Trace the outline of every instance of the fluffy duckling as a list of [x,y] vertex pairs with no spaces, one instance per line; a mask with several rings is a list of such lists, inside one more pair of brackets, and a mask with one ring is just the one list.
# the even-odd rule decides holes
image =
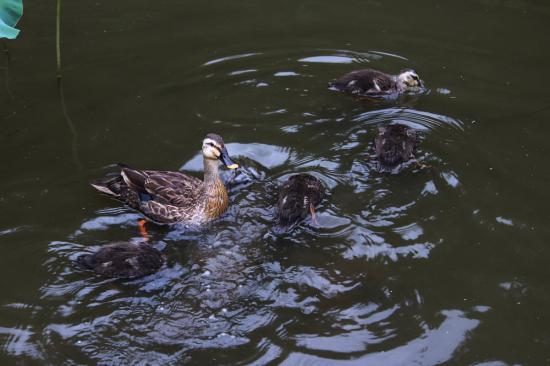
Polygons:
[[310,174],[301,173],[292,176],[281,186],[278,199],[275,227],[277,232],[287,232],[307,217],[308,213],[312,214],[312,219],[316,224],[315,208],[321,201],[325,194],[325,188],[321,181]]
[[229,201],[226,189],[219,176],[218,167],[220,160],[228,169],[234,169],[239,166],[232,162],[222,139],[218,134],[207,134],[202,143],[202,149],[204,169],[204,176],[203,180],[178,172],[166,171],[139,170],[120,164],[121,172],[90,184],[97,190],[120,201],[132,208],[137,210],[151,220],[160,223],[167,223],[184,222],[192,224],[201,224],[215,219],[226,211]]
[[415,130],[407,126],[399,124],[394,124],[384,127],[378,127],[378,134],[375,139],[375,154],[377,158],[380,171],[393,172],[402,164],[414,158],[418,142],[417,134]]
[[100,275],[119,278],[133,278],[142,277],[156,272],[164,264],[164,256],[149,244],[145,243],[134,244],[127,242],[120,242],[103,246],[96,253],[80,255],[75,261],[85,268],[93,271]]
[[355,70],[344,75],[329,84],[329,89],[345,92],[357,96],[380,97],[398,95],[407,92],[412,92],[416,93],[424,90],[424,83],[413,69],[402,69],[398,75],[391,75],[372,69]]

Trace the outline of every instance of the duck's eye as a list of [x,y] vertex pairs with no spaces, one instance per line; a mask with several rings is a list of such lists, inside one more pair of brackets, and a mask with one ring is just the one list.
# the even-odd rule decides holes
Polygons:
[[215,149],[218,153],[219,154],[221,154],[221,149],[219,147],[212,143],[208,142],[207,145],[208,145]]

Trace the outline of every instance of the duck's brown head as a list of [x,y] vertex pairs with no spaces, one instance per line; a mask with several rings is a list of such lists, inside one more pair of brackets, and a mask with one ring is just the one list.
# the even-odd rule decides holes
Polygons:
[[421,91],[424,87],[424,83],[419,77],[415,70],[411,69],[402,69],[397,77],[397,81],[400,88],[404,91],[411,91],[416,92]]
[[220,160],[227,168],[231,169],[235,169],[239,167],[238,164],[234,163],[230,158],[224,143],[222,137],[214,133],[210,133],[206,135],[203,141],[202,147],[202,151],[204,158],[209,159],[216,160]]

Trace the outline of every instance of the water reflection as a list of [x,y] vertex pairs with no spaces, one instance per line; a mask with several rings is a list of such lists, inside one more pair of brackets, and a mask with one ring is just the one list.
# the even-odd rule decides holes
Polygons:
[[384,53],[375,51],[363,52],[358,52],[350,50],[322,50],[321,52],[332,53],[329,55],[321,55],[305,57],[298,60],[298,61],[306,63],[350,64],[353,63],[367,63],[373,61],[382,59],[385,56],[393,57],[406,60],[404,57],[389,53]]
[[308,57],[298,60],[302,62],[324,63],[335,63],[344,64],[353,63],[354,59],[349,57],[341,56],[311,56],[313,57]]
[[2,350],[4,353],[14,356],[20,356],[25,354],[37,358],[39,357],[39,353],[37,348],[35,344],[30,341],[35,334],[31,331],[27,329],[0,327],[0,334],[5,340],[3,341]]
[[256,53],[252,52],[254,53],[247,53],[235,55],[227,56],[208,61],[203,64],[203,66],[207,66],[224,62],[246,58],[254,56],[261,55],[261,53]]
[[[358,358],[354,360],[331,360],[331,364],[338,365],[410,365],[414,364],[421,365],[438,365],[450,360],[454,353],[466,339],[468,334],[479,325],[479,320],[467,318],[463,312],[456,310],[447,310],[442,312],[445,320],[436,328],[431,328],[424,326],[421,334],[415,339],[402,346],[394,348],[388,351],[376,352]],[[355,336],[350,344],[348,337],[340,338],[336,337],[311,339],[311,345],[314,349],[318,347],[335,352],[352,352],[364,349],[366,345],[376,344],[378,340],[376,336],[370,335],[367,330]],[[302,353],[293,353],[281,363],[285,365],[308,365],[325,364],[322,358]],[[354,334],[350,331],[349,335]],[[305,342],[305,346],[309,345]]]

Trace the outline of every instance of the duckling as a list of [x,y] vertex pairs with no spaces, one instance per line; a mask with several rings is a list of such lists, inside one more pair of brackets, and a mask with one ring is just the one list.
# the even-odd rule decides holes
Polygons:
[[100,192],[124,203],[130,207],[139,211],[146,217],[154,222],[166,224],[180,222],[195,224],[202,224],[210,221],[218,217],[226,211],[229,201],[226,189],[219,176],[218,165],[220,160],[228,169],[235,169],[239,166],[232,162],[222,139],[219,135],[210,133],[204,139],[202,145],[204,172],[203,180],[179,172],[167,171],[137,170],[119,163],[121,169],[119,173],[109,175],[102,180],[91,182],[91,186]]
[[377,158],[380,171],[393,172],[402,164],[414,158],[418,142],[417,134],[415,130],[407,126],[399,124],[394,124],[384,127],[378,127],[378,134],[375,139],[375,154]]
[[374,97],[395,96],[407,92],[421,92],[424,88],[424,84],[414,69],[402,69],[398,75],[391,75],[372,69],[364,69],[362,70],[356,70],[342,76],[329,84],[329,89],[345,92],[353,95],[360,96]]
[[325,188],[321,181],[309,174],[301,173],[292,176],[281,186],[278,199],[275,226],[277,232],[287,232],[307,217],[309,212],[312,216],[313,221],[317,224],[315,208],[321,201],[325,194]]
[[163,255],[149,244],[145,243],[134,244],[127,242],[118,242],[101,247],[98,251],[92,254],[88,254],[80,255],[76,260],[77,263],[86,269],[92,270],[98,274],[109,277],[126,278],[133,278],[142,277],[156,272],[163,264],[165,259]]

